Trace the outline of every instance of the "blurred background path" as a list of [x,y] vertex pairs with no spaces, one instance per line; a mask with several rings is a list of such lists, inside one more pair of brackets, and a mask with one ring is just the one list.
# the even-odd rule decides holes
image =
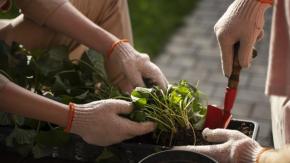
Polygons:
[[[176,82],[181,79],[185,79],[195,84],[199,79],[199,87],[208,97],[210,104],[222,105],[224,96],[225,87],[227,83],[227,79],[223,76],[220,63],[219,50],[213,29],[213,26],[224,12],[232,0],[201,0],[195,10],[184,19],[184,25],[178,29],[172,37],[162,53],[154,60],[163,71],[171,83],[172,82]],[[271,123],[270,118],[271,114],[268,99],[264,94],[267,66],[270,31],[271,11],[267,11],[265,30],[265,38],[257,44],[258,56],[252,64],[251,68],[243,70],[240,77],[239,91],[236,103],[233,110],[234,117],[239,118],[253,120],[259,123],[260,128],[257,140],[263,145],[268,146],[272,146]]]

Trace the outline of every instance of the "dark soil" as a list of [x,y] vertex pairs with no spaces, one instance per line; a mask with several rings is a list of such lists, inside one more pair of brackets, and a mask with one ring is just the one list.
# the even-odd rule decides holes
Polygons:
[[[171,145],[169,145],[170,135],[171,134],[162,134],[159,141],[157,141],[156,136],[152,134],[148,134],[143,136],[136,137],[128,141],[128,143],[134,143],[149,144],[165,146],[170,147],[170,146],[187,145],[208,145],[212,144],[212,143],[205,141],[202,136],[202,131],[200,130],[195,130],[194,134],[191,130],[180,130],[180,132],[175,135],[173,141]],[[231,121],[228,127],[228,129],[238,130],[239,131],[250,137],[254,136],[253,135],[254,127],[255,127],[253,123],[252,122],[238,121]]]

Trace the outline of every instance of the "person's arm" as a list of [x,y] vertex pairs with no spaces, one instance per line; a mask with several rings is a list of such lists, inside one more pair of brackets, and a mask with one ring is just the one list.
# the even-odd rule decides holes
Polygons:
[[155,129],[155,124],[152,122],[147,122],[137,123],[119,115],[122,114],[129,114],[133,109],[132,103],[125,101],[112,99],[96,101],[86,104],[76,105],[78,104],[70,104],[70,107],[60,103],[41,96],[24,89],[9,81],[7,78],[0,74],[0,111],[17,114],[23,116],[53,123],[65,128],[65,132],[70,132],[79,135],[88,143],[96,145],[105,146],[121,142],[122,141],[138,135],[142,135],[150,132]]
[[290,146],[288,145],[286,145],[286,146],[280,149],[274,150],[275,149],[264,151],[266,152],[261,153],[261,154],[258,161],[257,159],[257,163],[289,163],[290,161]]
[[0,111],[12,113],[31,118],[49,122],[56,124],[62,127],[66,127],[68,115],[68,106],[60,103],[41,96],[33,93],[9,81],[7,78],[0,74]]
[[215,143],[215,145],[195,146],[178,146],[173,149],[180,150],[187,150],[202,153],[210,156],[215,159],[219,162],[230,163],[255,163],[258,161],[259,155],[263,154],[264,151],[266,151],[265,148],[261,147],[259,143],[247,136],[240,132],[236,130],[220,129],[216,129],[212,130],[207,128],[202,131],[202,134],[204,139],[209,142]]
[[16,4],[22,11],[26,18],[28,18],[37,23],[43,25],[65,34],[70,37],[80,42],[89,47],[94,49],[102,54],[107,54],[108,50],[111,48],[112,44],[119,39],[113,35],[100,27],[94,23],[86,17],[79,11],[67,0],[16,0]]
[[[105,65],[109,80],[124,92],[130,92],[137,86],[145,86],[144,78],[145,79],[149,80],[152,84],[160,86],[162,89],[166,89],[168,83],[166,78],[158,67],[150,61],[150,57],[147,55],[137,51],[128,43],[121,40],[92,22],[81,13],[70,3],[66,0],[16,0],[18,5],[22,10],[25,16],[40,24],[44,25],[57,31],[64,33],[83,44],[103,54],[104,53]],[[123,40],[127,38],[119,38]]]
[[222,61],[222,66],[223,72],[225,76],[229,77],[232,71],[233,57],[233,48],[235,44],[239,42],[240,46],[238,54],[239,62],[240,65],[245,68],[249,67],[252,59],[252,49],[256,42],[258,40],[262,39],[264,32],[263,28],[264,24],[264,13],[271,5],[273,3],[272,0],[234,0],[223,15],[217,22],[214,27],[214,30],[219,44],[221,57]]

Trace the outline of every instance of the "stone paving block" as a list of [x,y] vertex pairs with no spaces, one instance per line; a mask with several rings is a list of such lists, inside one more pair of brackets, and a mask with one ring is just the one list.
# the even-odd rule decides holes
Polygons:
[[249,73],[253,75],[253,77],[266,77],[267,69],[267,63],[263,63],[259,64],[254,64],[248,69],[247,70]]
[[219,49],[218,49],[214,47],[210,47],[208,48],[203,48],[199,50],[199,56],[205,58],[203,59],[209,58],[216,61],[219,65],[221,60],[220,59]]
[[193,37],[197,35],[201,36],[205,34],[206,32],[202,27],[197,25],[197,24],[196,22],[195,26],[191,26],[190,28],[188,27],[182,27],[178,30],[176,34],[183,36],[191,36]]
[[202,91],[204,95],[208,97],[212,95],[215,88],[215,86],[211,84],[208,84],[200,82],[198,84],[198,88]]
[[193,36],[187,35],[188,36],[179,35],[176,35],[172,36],[172,37],[170,41],[171,42],[174,44],[178,45],[179,46],[192,46],[193,42]]
[[193,70],[193,67],[196,61],[195,59],[187,56],[182,56],[178,57],[175,57],[175,58],[171,60],[171,62],[170,66],[174,67],[178,67],[184,69]]
[[255,141],[259,142],[260,145],[264,147],[272,147],[273,148],[274,147],[273,143],[273,139],[272,134],[269,134],[269,136],[263,137],[260,138],[259,136],[258,139]]
[[225,88],[225,86],[223,87],[219,86],[221,87],[216,87],[215,91],[214,92],[213,97],[217,98],[224,99],[225,93],[226,86]]
[[266,77],[264,76],[260,77],[262,76],[254,76],[256,77],[252,77],[249,83],[249,87],[250,89],[259,90],[264,90],[265,88],[266,81]]
[[251,80],[249,75],[240,75],[239,84],[239,89],[242,89],[242,87],[245,87],[249,85],[249,81]]
[[174,56],[189,55],[194,53],[195,51],[195,47],[190,45],[191,46],[184,46],[173,44],[169,44],[172,46],[168,46],[166,47],[164,52]]
[[234,116],[235,117],[245,118],[249,117],[249,116],[251,113],[253,108],[253,104],[250,103],[246,103],[236,102],[233,107],[232,112],[232,113]]
[[254,108],[253,106],[253,110],[252,114],[251,114],[248,116],[254,119],[263,119],[270,120],[271,118],[271,113],[270,104],[267,105],[263,104],[255,104]]
[[258,90],[253,90],[239,89],[238,97],[236,97],[240,99],[238,100],[245,101],[250,101],[258,103],[267,103],[268,101],[268,99],[264,94],[263,90],[257,91]]
[[209,96],[208,99],[208,104],[217,106],[221,108],[223,107],[223,101],[224,103],[223,98],[218,98],[211,96]]
[[268,146],[273,147],[272,130],[271,126],[271,122],[270,120],[264,121],[266,120],[256,119],[252,119],[257,122],[258,122],[259,126],[259,130],[257,140],[262,146]]
[[158,66],[161,65],[167,65],[171,63],[172,58],[173,57],[168,54],[164,53],[161,54],[161,55],[152,61]]
[[[219,63],[218,63],[214,60],[199,60],[196,64],[196,68],[199,69],[214,70],[220,69],[220,67]],[[213,80],[215,79],[210,76],[208,77],[212,78]],[[222,76],[220,73],[219,76]],[[217,75],[216,77],[218,77]]]
[[187,80],[191,83],[197,83],[195,82],[200,81],[200,85],[203,85],[202,80],[203,82],[207,74],[206,71],[198,72],[193,69],[187,69],[189,70],[185,70],[181,77],[181,79]]
[[[219,84],[221,87],[223,84],[225,89],[227,85],[227,78],[222,75],[224,74],[220,73],[217,73],[210,71],[207,77],[207,82],[210,83],[215,84]],[[206,64],[202,66],[206,66],[210,68],[211,69],[216,69],[221,68],[217,65],[209,65]]]
[[159,67],[163,73],[164,73],[167,78],[171,80],[178,81],[180,79],[180,75],[182,71],[182,69],[175,67],[171,67],[167,65],[159,65]]

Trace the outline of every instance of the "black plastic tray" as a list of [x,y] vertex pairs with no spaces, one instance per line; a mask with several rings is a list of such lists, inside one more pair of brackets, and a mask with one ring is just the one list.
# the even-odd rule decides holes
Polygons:
[[[75,135],[72,135],[70,143],[64,146],[56,146],[49,149],[51,153],[49,157],[62,159],[71,160],[87,161],[94,162],[103,151],[105,149],[102,147],[96,146],[85,143],[81,138]],[[117,155],[115,161],[119,163],[133,163],[138,162],[142,159],[151,154],[162,151],[170,149],[169,147],[150,144],[133,143],[129,141],[131,143],[126,142],[108,147],[112,152]],[[234,124],[241,123],[246,123],[250,124],[252,130],[251,133],[252,133],[251,138],[256,139],[258,132],[259,127],[257,122],[249,120],[236,119],[232,119],[229,125],[229,129],[233,129]],[[12,129],[5,127],[0,127],[0,151],[11,150],[5,146],[5,137],[8,136]],[[114,161],[109,161],[112,162]]]

